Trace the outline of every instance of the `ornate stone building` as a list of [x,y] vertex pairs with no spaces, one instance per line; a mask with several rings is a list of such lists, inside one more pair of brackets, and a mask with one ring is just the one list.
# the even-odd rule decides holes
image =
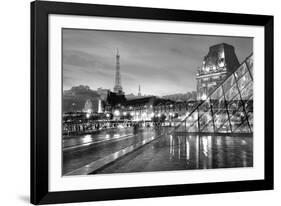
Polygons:
[[197,100],[205,100],[214,89],[228,76],[239,66],[239,62],[235,53],[234,47],[225,43],[221,43],[223,44],[218,44],[210,47],[208,54],[204,58],[201,67],[198,69],[196,78],[197,80]]

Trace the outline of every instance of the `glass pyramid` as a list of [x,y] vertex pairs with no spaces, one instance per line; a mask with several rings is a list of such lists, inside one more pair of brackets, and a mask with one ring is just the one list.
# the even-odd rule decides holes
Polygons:
[[175,132],[189,132],[212,133],[252,133],[253,129],[253,55],[251,55],[229,76],[203,101],[176,127]]

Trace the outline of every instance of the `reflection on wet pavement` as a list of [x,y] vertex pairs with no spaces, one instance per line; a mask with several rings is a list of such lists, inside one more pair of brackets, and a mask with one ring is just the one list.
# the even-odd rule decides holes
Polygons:
[[135,130],[132,128],[127,128],[127,129],[102,132],[98,134],[91,134],[83,135],[76,137],[68,137],[63,140],[63,164],[62,175],[72,175],[72,172],[78,169],[86,166],[96,161],[102,161],[106,157],[113,154],[116,154],[122,150],[147,140],[147,139],[158,136],[162,132],[150,129],[141,129]]
[[176,170],[197,169],[223,168],[246,167],[253,167],[253,137],[212,136],[187,135],[172,135],[166,135],[160,138],[138,150],[126,156],[107,167],[97,172],[98,173],[114,173],[133,172],[156,171],[166,171]]

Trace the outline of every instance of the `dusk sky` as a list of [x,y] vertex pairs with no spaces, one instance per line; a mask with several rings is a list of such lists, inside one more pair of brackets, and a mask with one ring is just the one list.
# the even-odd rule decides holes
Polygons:
[[202,63],[203,58],[208,52],[210,46],[221,43],[227,43],[233,45],[235,49],[237,57],[240,62],[250,55],[253,50],[253,38],[248,38],[188,35],[184,35],[153,33],[127,32],[84,30],[63,29],[63,90],[69,89],[73,86],[84,85],[88,85],[91,89],[95,90],[100,87],[113,90],[115,79],[116,54],[117,48],[119,49],[120,61],[121,79],[123,90],[126,94],[132,93],[137,94],[138,90],[138,85],[141,85],[141,91],[143,95],[155,95],[159,96],[178,93],[183,93],[196,90],[196,70]]

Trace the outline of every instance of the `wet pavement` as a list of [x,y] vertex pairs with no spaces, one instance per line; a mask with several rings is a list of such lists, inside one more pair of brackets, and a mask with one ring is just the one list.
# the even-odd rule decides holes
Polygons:
[[195,169],[225,168],[244,167],[253,167],[253,137],[225,136],[203,136],[180,133],[167,134],[168,130],[163,128],[156,130],[149,128],[141,128],[137,129],[131,128],[118,128],[78,136],[68,136],[63,138],[63,168],[62,175],[69,175],[93,174],[102,173],[125,173],[132,172],[165,171]]
[[[85,135],[64,137],[62,142],[63,148],[63,168],[62,175],[68,175],[79,174],[79,172],[85,172],[85,170],[75,171],[80,169],[78,168],[86,167],[97,161],[102,162],[98,164],[100,165],[105,164],[108,159],[113,160],[119,157],[117,153],[121,151],[127,149],[128,151],[133,150],[132,146],[138,145],[143,142],[149,141],[153,140],[151,138],[157,137],[163,131],[159,130],[154,130],[150,128],[137,129],[131,128],[118,128]],[[106,159],[102,159],[106,157],[110,157]]]
[[227,168],[244,167],[253,167],[253,137],[209,136],[203,136],[183,134],[173,134],[171,135],[165,135],[146,145],[136,151],[129,154],[111,164],[103,169],[93,172],[96,173],[120,173],[137,172],[160,171],[182,170],[193,169]]

